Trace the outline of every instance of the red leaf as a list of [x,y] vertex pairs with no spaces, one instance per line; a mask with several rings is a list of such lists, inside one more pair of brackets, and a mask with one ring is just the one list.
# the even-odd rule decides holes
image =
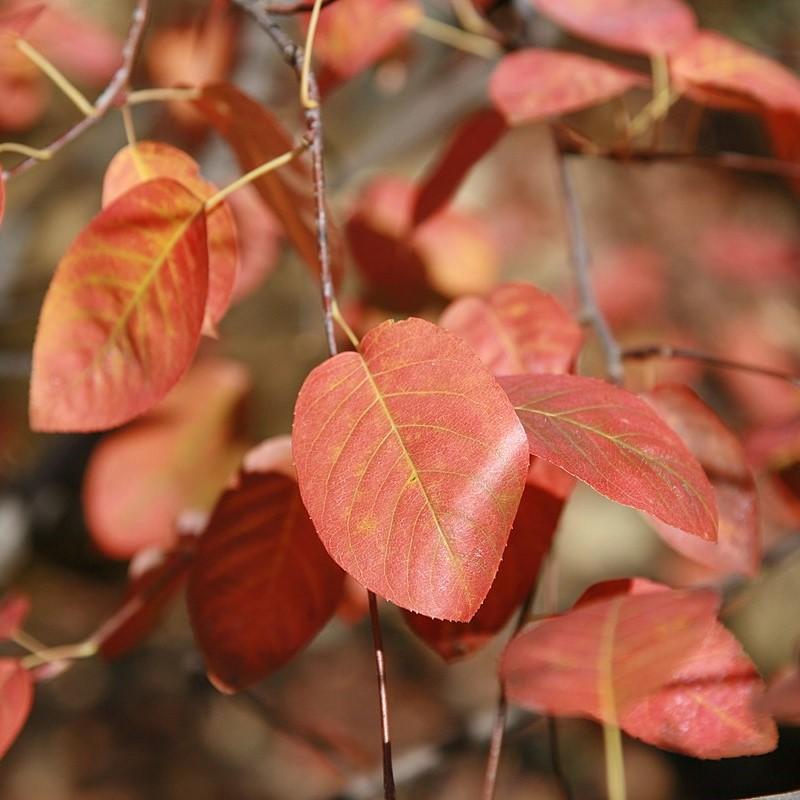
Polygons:
[[206,231],[201,201],[181,185],[169,179],[158,179],[135,187],[100,213],[78,236],[61,261],[45,297],[34,347],[30,407],[31,427],[41,431],[81,431],[98,430],[119,425],[148,410],[168,392],[190,364],[198,345],[208,287]]
[[[134,186],[158,178],[172,178],[202,200],[207,200],[216,193],[217,187],[201,178],[199,165],[189,155],[178,149],[160,142],[141,141],[118,152],[107,168],[103,186],[103,207],[109,205]],[[205,332],[213,334],[229,305],[239,265],[239,258],[236,223],[229,205],[223,201],[206,218],[208,249],[209,286],[204,321]]]
[[419,3],[414,0],[339,0],[335,4],[323,9],[320,16],[314,44],[314,56],[337,76],[343,79],[351,78],[382,58],[404,41],[423,13]]
[[675,671],[702,643],[714,622],[718,599],[715,593],[708,591],[670,591],[612,596],[583,602],[564,614],[527,627],[507,647],[501,663],[500,673],[510,701],[555,716],[581,716],[616,724],[629,709],[670,682]]
[[500,567],[488,595],[473,619],[465,623],[437,620],[407,611],[403,613],[410,628],[446,661],[452,661],[470,654],[481,647],[504,627],[534,585],[542,562],[549,550],[568,491],[557,494],[537,484],[538,470],[532,470],[532,474],[524,490]]
[[800,671],[796,666],[785,668],[770,678],[765,694],[756,700],[755,705],[756,710],[770,715],[783,724],[796,726],[800,724]]
[[696,30],[696,21],[693,11],[681,0],[603,0],[530,0],[534,7],[573,34],[609,47],[638,53],[655,54],[668,52],[692,37]]
[[[800,165],[800,113],[784,112],[773,112],[768,110],[764,115],[765,120],[774,153],[779,159]],[[789,181],[795,192],[800,191],[800,178],[795,177]]]
[[295,407],[293,446],[303,500],[328,551],[345,570],[371,590],[404,608],[433,617],[467,622],[477,612],[495,577],[520,498],[528,465],[524,434],[499,386],[462,340],[427,322],[414,318],[398,323],[386,323],[368,333],[357,352],[343,353],[317,367],[306,380]]
[[626,711],[620,719],[620,726],[629,734],[663,749],[675,750],[697,758],[714,759],[763,754],[776,748],[777,732],[770,715],[754,709],[764,692],[764,682],[735,638],[719,623],[715,623],[697,649],[675,670],[669,683],[652,696]]
[[164,401],[152,413],[125,429],[108,435],[95,447],[84,478],[83,501],[87,524],[97,546],[106,554],[118,558],[129,558],[146,547],[171,545],[175,538],[175,524],[179,514],[188,509],[210,509],[238,463],[242,448],[237,411],[251,384],[246,370],[236,362],[209,360],[198,364]]
[[757,574],[761,559],[761,544],[755,481],[747,464],[744,449],[734,434],[728,430],[716,414],[687,387],[676,385],[663,385],[648,393],[645,398],[685,443],[701,464],[714,490],[719,516],[718,538],[716,542],[707,542],[654,519],[656,529],[669,544],[679,552],[711,569],[727,573],[738,573],[750,576]]
[[512,127],[561,115],[599,104],[624,93],[635,86],[646,85],[647,81],[640,74],[577,54],[548,50],[526,49],[503,57],[491,77],[489,91],[493,103]]
[[3,657],[0,661],[0,759],[6,753],[21,731],[30,712],[33,701],[33,683],[30,673],[16,660]]
[[568,375],[508,376],[500,380],[527,431],[531,454],[548,460],[616,502],[646,511],[662,521],[708,540],[715,540],[717,535],[717,511],[713,490],[700,465],[676,435],[643,400],[624,390],[595,379]]
[[[202,96],[195,101],[195,105],[208,121],[228,142],[236,154],[243,172],[247,172],[293,149],[296,144],[277,119],[265,108],[230,84],[224,83],[204,87]],[[288,164],[257,179],[253,184],[284,227],[288,237],[302,258],[315,270],[319,272],[315,217],[315,206],[311,171],[303,159],[297,158]],[[341,276],[343,256],[343,244],[337,231],[328,220],[333,273]]]
[[582,344],[582,331],[569,314],[553,297],[529,284],[512,283],[499,286],[485,298],[467,297],[454,301],[443,313],[439,324],[464,339],[495,375],[504,375],[530,373],[557,373],[571,371]]
[[412,217],[412,225],[419,225],[445,207],[457,191],[463,180],[475,164],[493,148],[507,130],[507,126],[502,116],[494,109],[482,109],[468,117],[460,126],[440,157],[420,182]]
[[44,3],[38,3],[16,8],[12,12],[3,14],[0,18],[0,36],[6,34],[14,36],[22,36],[35,21],[46,7]]
[[30,610],[30,602],[27,596],[14,592],[9,592],[4,596],[0,602],[0,642],[14,636],[21,627]]
[[333,615],[342,595],[344,575],[325,552],[304,509],[295,480],[279,472],[242,471],[237,485],[227,490],[219,502],[200,541],[196,561],[190,577],[187,598],[192,625],[211,678],[220,689],[233,691],[248,686],[280,667],[311,640]]
[[137,646],[152,630],[160,620],[165,610],[183,585],[195,557],[197,537],[193,535],[182,535],[174,548],[168,551],[144,552],[148,557],[155,555],[154,562],[132,580],[119,610],[101,626],[91,639],[98,643],[100,651],[105,659],[112,660],[119,658]]
[[676,88],[691,93],[697,90],[702,94],[696,99],[725,108],[731,104],[725,94],[746,98],[762,106],[779,111],[800,111],[800,79],[782,65],[731,39],[713,31],[702,31],[670,55],[670,72]]

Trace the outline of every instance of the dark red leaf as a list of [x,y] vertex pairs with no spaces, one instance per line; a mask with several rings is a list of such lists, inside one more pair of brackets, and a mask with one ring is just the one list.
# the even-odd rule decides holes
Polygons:
[[442,154],[420,182],[412,217],[412,225],[417,226],[446,206],[457,191],[463,180],[475,164],[494,147],[508,129],[503,116],[493,109],[482,109],[469,117],[461,124]]
[[343,353],[317,367],[305,381],[295,408],[293,447],[303,500],[328,551],[344,569],[369,589],[402,607],[433,617],[467,622],[478,610],[493,582],[521,496],[529,461],[524,434],[496,380],[459,338],[423,320],[413,319],[382,325],[366,334],[357,352]]
[[242,471],[237,484],[225,492],[214,511],[200,542],[189,582],[187,598],[192,626],[212,680],[221,690],[234,691],[253,684],[281,666],[309,642],[333,615],[342,595],[344,575],[326,553],[303,506],[296,481],[281,472]]
[[30,601],[27,596],[16,592],[9,592],[0,601],[0,642],[10,638],[20,629],[30,610]]

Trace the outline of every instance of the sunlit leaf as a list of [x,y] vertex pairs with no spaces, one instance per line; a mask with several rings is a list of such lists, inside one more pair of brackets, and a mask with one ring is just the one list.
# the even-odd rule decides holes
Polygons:
[[597,491],[615,501],[648,512],[662,521],[713,542],[717,536],[717,509],[713,490],[699,463],[677,436],[643,400],[629,392],[596,379],[567,375],[508,376],[500,379],[527,432],[531,454],[545,459],[592,486]]
[[566,481],[555,483],[548,479],[547,469],[554,470],[549,464],[536,460],[525,487],[499,570],[487,596],[477,613],[469,622],[463,623],[432,619],[412,612],[404,612],[405,619],[414,632],[448,662],[470,654],[485,644],[504,627],[534,585],[542,562],[548,552],[564,503],[575,480],[562,473]]
[[199,363],[163,402],[149,414],[123,430],[111,433],[100,442],[93,452],[84,478],[83,495],[84,514],[95,544],[105,553],[115,558],[129,558],[146,547],[168,545],[175,541],[177,517],[187,509],[210,510],[227,480],[234,472],[243,448],[237,411],[250,385],[248,373],[239,363],[208,359]]
[[800,78],[774,60],[760,54],[744,45],[713,31],[701,31],[670,56],[670,72],[676,88],[691,93],[700,91],[699,102],[704,99],[713,105],[728,106],[729,102],[725,94],[746,98],[772,110],[800,112]]
[[207,243],[202,201],[171,179],[159,179],[138,185],[100,213],[77,237],[59,264],[44,301],[34,346],[30,407],[31,426],[42,431],[87,431],[108,428],[124,423],[152,407],[168,392],[189,366],[198,345],[208,289]]
[[347,79],[359,73],[386,55],[404,41],[423,13],[421,6],[416,0],[340,0],[321,11],[314,45],[314,57],[340,78]]
[[344,574],[326,553],[302,504],[296,481],[282,472],[244,469],[235,485],[223,494],[201,539],[188,587],[188,603],[193,629],[213,683],[223,690],[237,690],[254,683],[282,665],[310,641],[334,613],[341,598]]
[[[194,104],[208,121],[228,142],[236,154],[244,173],[292,150],[298,144],[268,110],[229,83],[205,86],[201,97]],[[253,184],[284,227],[288,237],[302,258],[318,273],[319,267],[313,184],[310,168],[304,159],[297,158],[283,167],[260,177]],[[343,244],[340,236],[329,218],[329,232],[332,266],[335,276],[342,272]]]
[[557,373],[569,371],[574,364],[582,343],[582,330],[564,308],[550,295],[529,284],[512,283],[500,286],[485,297],[466,297],[456,300],[444,312],[438,324],[463,338],[495,375],[535,373]]
[[612,48],[639,53],[656,54],[668,52],[693,36],[696,30],[696,21],[693,11],[681,0],[529,0],[535,8],[571,33],[589,40]]
[[21,731],[30,712],[33,701],[33,682],[30,673],[22,667],[19,661],[3,657],[0,661],[0,759],[7,752]]
[[451,334],[421,319],[380,325],[363,339],[358,352],[343,353],[317,367],[305,381],[295,408],[293,446],[301,493],[318,533],[334,559],[359,582],[399,606],[436,618],[468,622],[479,608],[494,579],[521,496],[529,461],[524,433],[498,384],[465,343]]
[[601,597],[580,604],[566,613],[530,625],[511,641],[503,656],[500,671],[510,701],[551,715],[587,717],[616,724],[628,710],[669,683],[678,667],[698,649],[714,623],[719,598],[711,591],[670,591]]
[[761,544],[755,481],[747,464],[744,449],[736,437],[710,408],[686,386],[663,385],[644,396],[680,437],[699,461],[714,489],[719,516],[718,538],[716,542],[705,541],[655,520],[656,529],[672,547],[688,557],[716,571],[736,573],[752,576],[758,572],[761,558]]
[[647,81],[639,74],[578,54],[550,50],[524,49],[504,57],[491,76],[489,91],[492,102],[503,115],[509,125],[520,125],[547,119],[602,103],[627,91],[636,86],[646,85]]
[[446,206],[474,165],[493,148],[507,130],[507,126],[503,118],[497,111],[490,109],[482,109],[468,117],[459,127],[441,155],[423,177],[420,183],[414,207],[412,223],[417,226]]
[[[207,200],[216,193],[217,187],[200,176],[199,165],[186,153],[170,145],[158,142],[140,141],[119,151],[106,169],[103,187],[103,206],[107,206],[134,186],[158,178],[172,178],[202,200]],[[230,207],[224,200],[206,218],[208,249],[209,287],[204,325],[206,332],[213,332],[229,306],[239,266],[239,256],[236,223]]]

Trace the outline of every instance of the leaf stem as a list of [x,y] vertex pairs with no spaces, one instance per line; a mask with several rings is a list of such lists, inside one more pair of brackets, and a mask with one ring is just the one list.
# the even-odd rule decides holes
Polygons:
[[626,800],[626,792],[624,762],[621,731],[617,725],[603,722],[603,733],[608,800]]
[[315,0],[311,13],[305,43],[304,56],[300,74],[300,99],[302,106],[306,109],[313,109],[317,108],[319,104],[317,98],[312,98],[309,93],[309,83],[310,67],[312,59],[314,41],[322,5],[322,0]]
[[135,105],[153,102],[190,101],[198,99],[202,94],[202,90],[194,87],[188,88],[166,88],[154,88],[134,91],[129,93],[126,99],[126,105]]
[[42,161],[49,160],[52,156],[50,149],[38,149],[20,143],[9,142],[5,143],[0,143],[0,154],[7,152],[19,154],[38,161]]
[[59,646],[35,652],[21,660],[21,665],[28,670],[48,663],[94,657],[97,653],[98,645],[92,638],[75,644]]
[[467,53],[491,60],[497,58],[503,50],[496,41],[486,36],[466,31],[433,18],[423,15],[418,20],[415,27],[417,33],[426,37]]
[[308,148],[308,143],[304,141],[301,145],[273,159],[246,173],[228,185],[206,200],[204,204],[205,211],[208,215],[232,193],[265,175],[287,164]]
[[53,64],[23,38],[17,38],[16,43],[17,49],[36,65],[84,115],[86,117],[94,117],[97,113],[96,108]]
[[333,307],[333,316],[335,321],[342,329],[347,336],[353,346],[356,350],[359,348],[360,342],[356,335],[342,315],[337,303],[334,300]]
[[133,118],[130,107],[129,105],[125,104],[120,109],[127,142],[132,149],[136,144],[137,140]]

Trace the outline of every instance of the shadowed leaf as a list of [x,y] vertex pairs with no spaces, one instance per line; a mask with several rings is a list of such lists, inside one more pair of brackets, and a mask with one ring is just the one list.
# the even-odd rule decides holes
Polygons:
[[30,406],[31,427],[41,431],[91,431],[117,426],[146,411],[163,398],[189,366],[198,345],[208,289],[207,243],[202,201],[171,179],[159,179],[138,185],[101,212],[77,237],[59,264],[44,301],[34,346]]
[[523,432],[498,384],[463,341],[426,321],[415,319],[381,325],[368,333],[357,352],[341,354],[317,367],[304,382],[295,409],[293,448],[303,500],[328,551],[344,569],[369,589],[402,607],[433,617],[467,622],[479,608],[495,577],[520,498],[529,464]]
[[547,460],[583,481],[611,500],[648,512],[662,521],[708,540],[717,540],[717,509],[713,490],[700,465],[677,436],[643,400],[629,392],[596,379],[567,375],[508,376],[500,379],[527,432],[531,454]]

